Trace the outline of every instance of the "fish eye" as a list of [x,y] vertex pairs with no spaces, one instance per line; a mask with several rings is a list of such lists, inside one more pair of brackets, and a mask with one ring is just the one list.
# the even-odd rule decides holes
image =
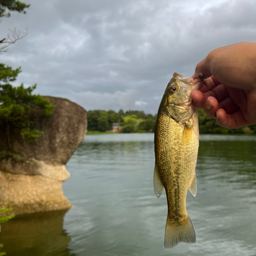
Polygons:
[[176,86],[172,86],[170,89],[170,90],[173,94],[177,89]]

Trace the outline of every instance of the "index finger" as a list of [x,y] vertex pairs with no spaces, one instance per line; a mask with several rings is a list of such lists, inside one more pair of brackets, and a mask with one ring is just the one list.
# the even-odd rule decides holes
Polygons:
[[193,76],[192,77],[192,78],[199,77],[197,76],[201,73],[203,73],[205,77],[210,77],[212,75],[210,71],[207,57],[205,58],[196,65],[195,72]]
[[221,84],[213,75],[212,76],[204,80],[204,83],[201,85],[200,90],[200,91],[205,92],[209,91],[216,87],[217,85]]

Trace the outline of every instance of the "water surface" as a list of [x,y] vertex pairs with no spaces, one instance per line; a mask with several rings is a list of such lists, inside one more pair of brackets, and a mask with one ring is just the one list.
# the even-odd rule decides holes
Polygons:
[[200,147],[197,167],[198,193],[196,199],[188,193],[187,202],[187,209],[196,231],[197,239],[196,244],[189,244],[181,243],[172,249],[164,249],[163,244],[167,209],[165,193],[158,200],[153,193],[153,175],[154,163],[153,134],[119,134],[117,135],[91,135],[86,137],[67,164],[67,168],[71,176],[63,185],[65,195],[72,202],[73,206],[67,213],[62,212],[34,215],[29,215],[25,218],[17,218],[7,223],[3,224],[0,239],[4,243],[7,256],[18,256],[50,255],[59,256],[74,255],[78,256],[91,255],[120,255],[124,256],[151,255],[183,255],[202,256],[209,255],[256,256],[256,137],[250,136],[230,136],[204,135],[200,136]]

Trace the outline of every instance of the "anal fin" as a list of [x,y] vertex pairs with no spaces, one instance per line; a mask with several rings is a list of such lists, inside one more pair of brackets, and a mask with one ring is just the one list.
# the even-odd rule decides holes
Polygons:
[[158,164],[155,164],[154,175],[154,192],[157,197],[160,197],[163,189],[163,186],[159,176],[157,165]]
[[189,190],[194,197],[197,195],[197,185],[196,174],[195,172],[193,179],[189,188]]

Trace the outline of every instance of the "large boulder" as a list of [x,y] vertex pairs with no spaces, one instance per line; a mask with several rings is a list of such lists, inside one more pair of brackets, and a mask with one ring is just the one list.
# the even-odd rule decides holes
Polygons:
[[34,114],[31,117],[34,128],[43,131],[43,133],[36,142],[31,142],[21,137],[18,130],[12,132],[9,142],[6,135],[0,125],[0,196],[1,208],[13,208],[13,213],[18,214],[67,209],[71,207],[71,203],[65,197],[62,190],[62,183],[70,176],[65,167],[66,164],[84,137],[87,129],[87,115],[85,110],[80,106],[64,98],[45,96],[55,107],[54,112],[49,116],[43,118]]

